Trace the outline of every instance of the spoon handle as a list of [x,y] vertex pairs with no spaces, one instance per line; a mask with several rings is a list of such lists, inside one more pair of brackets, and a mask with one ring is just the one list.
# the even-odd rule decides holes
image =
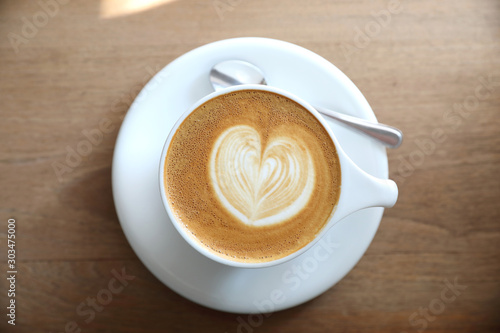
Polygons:
[[398,129],[394,127],[380,123],[376,123],[330,110],[320,107],[315,106],[316,110],[320,113],[339,121],[371,137],[389,148],[398,148],[402,142],[403,138],[403,133]]

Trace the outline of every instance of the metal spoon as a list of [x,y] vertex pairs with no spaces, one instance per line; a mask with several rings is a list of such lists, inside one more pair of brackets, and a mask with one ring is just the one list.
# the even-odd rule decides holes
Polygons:
[[[244,61],[236,60],[222,61],[211,68],[210,75],[210,81],[213,87],[217,91],[234,85],[251,84],[258,84],[267,85],[264,75],[260,69],[254,65]],[[330,117],[352,127],[370,137],[390,148],[395,148],[399,147],[403,139],[403,135],[401,131],[394,127],[379,123],[375,123],[362,119],[326,109],[322,107],[315,106],[315,109],[322,114]]]

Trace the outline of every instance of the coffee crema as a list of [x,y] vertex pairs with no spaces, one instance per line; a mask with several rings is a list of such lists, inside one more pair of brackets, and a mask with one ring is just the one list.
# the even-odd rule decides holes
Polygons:
[[192,238],[219,256],[234,261],[252,263],[272,261],[290,255],[310,243],[329,221],[337,203],[340,190],[340,166],[334,143],[319,121],[303,106],[281,95],[261,90],[242,90],[218,96],[201,105],[184,120],[175,133],[168,149],[164,166],[164,185],[168,203],[175,217]]

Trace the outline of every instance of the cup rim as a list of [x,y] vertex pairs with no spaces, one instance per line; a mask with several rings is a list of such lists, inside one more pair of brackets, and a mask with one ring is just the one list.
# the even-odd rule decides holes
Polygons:
[[[289,261],[305,252],[319,241],[329,229],[342,194],[342,187],[344,179],[343,167],[346,156],[327,122],[319,113],[319,112],[306,101],[295,95],[283,89],[265,85],[251,84],[246,84],[226,88],[209,94],[200,99],[184,112],[178,119],[170,131],[168,136],[164,143],[159,166],[159,184],[161,197],[163,205],[171,222],[179,233],[187,243],[200,253],[208,258],[225,265],[240,268],[262,268],[274,266]],[[328,220],[313,240],[303,247],[296,251],[284,257],[278,259],[265,262],[250,263],[230,260],[217,255],[200,244],[180,225],[171,209],[168,201],[164,184],[164,170],[165,160],[173,137],[186,118],[199,107],[210,100],[217,97],[237,91],[243,91],[246,90],[255,90],[271,92],[285,97],[299,104],[312,114],[321,124],[324,129],[326,130],[334,144],[340,165],[341,173],[341,183],[339,196],[330,216]]]

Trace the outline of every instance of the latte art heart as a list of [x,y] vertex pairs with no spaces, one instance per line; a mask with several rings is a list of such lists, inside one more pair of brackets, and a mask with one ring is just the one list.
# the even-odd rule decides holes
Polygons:
[[256,226],[268,225],[285,221],[300,212],[307,204],[313,191],[315,183],[315,170],[311,156],[306,146],[299,140],[290,137],[282,136],[273,138],[263,147],[260,134],[254,128],[244,125],[237,125],[229,128],[222,133],[216,141],[211,152],[209,173],[211,182],[219,200],[226,209],[244,223]]

